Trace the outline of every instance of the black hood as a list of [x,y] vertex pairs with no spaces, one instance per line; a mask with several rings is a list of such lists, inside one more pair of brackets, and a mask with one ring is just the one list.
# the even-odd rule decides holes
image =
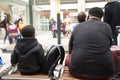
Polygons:
[[[35,38],[30,38],[32,37],[28,38],[24,38],[17,40],[16,46],[15,50],[20,52],[22,54],[28,53],[27,52],[32,50],[38,43],[37,39]],[[19,45],[19,46],[18,47],[18,45]]]

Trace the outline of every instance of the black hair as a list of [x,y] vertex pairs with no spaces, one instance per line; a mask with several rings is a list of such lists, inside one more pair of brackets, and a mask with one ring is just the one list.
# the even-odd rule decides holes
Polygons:
[[89,10],[89,15],[97,17],[101,19],[103,16],[103,10],[101,8],[97,7],[94,7]]
[[33,37],[35,33],[35,30],[33,26],[31,25],[27,25],[24,27],[23,28],[21,31],[22,36],[25,37]]

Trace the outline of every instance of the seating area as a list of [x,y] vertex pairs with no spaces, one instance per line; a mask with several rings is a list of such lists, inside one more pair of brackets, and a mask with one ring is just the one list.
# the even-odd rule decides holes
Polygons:
[[[40,74],[34,75],[29,75],[31,76],[27,75],[21,75],[19,71],[16,71],[16,72],[9,75],[8,74],[6,75],[1,76],[1,79],[6,80],[7,79],[8,80],[13,79],[11,80],[19,79],[23,80],[21,79],[26,80],[24,79],[32,80],[36,79],[40,80],[38,79],[46,80],[50,80],[50,77],[47,75]],[[69,70],[67,66],[65,66],[65,62],[67,54],[66,53],[64,62],[63,67],[60,68],[62,68],[61,71],[62,69],[61,73],[60,71],[61,75],[59,79],[62,80],[82,80],[84,79],[79,79],[75,78],[70,75]],[[115,71],[116,74],[118,70],[118,65],[119,67],[118,62],[118,56],[120,56],[120,47],[116,46],[112,46],[114,47],[111,47],[111,49],[113,53],[113,56],[116,58],[114,58],[116,70]],[[13,45],[11,46],[4,46],[4,49],[8,50],[12,50],[14,46]],[[111,79],[108,80],[115,80],[111,78]],[[4,52],[3,54],[5,54]]]
[[[50,80],[50,77],[49,79],[48,75],[39,74],[35,75],[21,75],[19,71],[16,71],[15,73],[1,77],[2,80],[6,79],[4,80],[8,79],[7,80],[13,79],[11,80],[17,80],[15,79],[19,80],[18,79],[24,80],[26,79],[30,80],[32,80],[36,79],[34,80],[38,79],[39,80],[39,79],[46,80]],[[67,66],[65,66],[64,69],[63,73],[60,78],[60,80],[83,80],[81,79],[77,79],[73,77],[69,74],[69,70]]]
[[50,78],[46,75],[41,74],[33,75],[21,75],[17,70],[16,72],[10,75],[4,76],[2,78],[3,80],[6,79],[13,79],[11,80],[18,79],[16,80],[20,79],[24,79],[22,80],[26,79],[30,80],[39,79],[48,79]]

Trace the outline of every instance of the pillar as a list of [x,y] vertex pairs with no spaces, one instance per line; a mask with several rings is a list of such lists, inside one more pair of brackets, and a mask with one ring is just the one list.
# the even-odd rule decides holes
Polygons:
[[32,9],[33,4],[33,0],[29,0],[29,15],[30,21],[30,25],[33,25],[33,7]]
[[50,12],[51,10],[50,15],[50,19],[53,18],[56,22],[57,20],[57,12],[56,14],[57,10],[56,5],[56,0],[50,0],[50,5],[51,9]]
[[78,12],[85,11],[85,0],[78,0]]

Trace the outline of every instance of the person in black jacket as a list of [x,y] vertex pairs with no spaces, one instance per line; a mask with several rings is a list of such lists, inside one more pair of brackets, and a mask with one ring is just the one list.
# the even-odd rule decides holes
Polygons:
[[[4,42],[5,44],[8,34],[7,30],[9,23],[10,25],[11,17],[9,13],[5,13],[5,17],[3,21],[2,20],[4,30],[5,30]],[[11,42],[9,39],[9,44]]]
[[117,45],[117,40],[118,32],[116,28],[116,26],[120,26],[120,2],[118,2],[115,0],[105,0],[108,2],[105,6],[105,11],[103,19],[103,21],[107,23],[111,26],[112,32],[113,43],[111,44],[116,45]]
[[110,49],[110,48],[112,44],[112,32],[110,26],[106,23],[101,21],[102,15],[103,17],[103,12],[101,8],[97,7],[94,7],[90,9],[88,13],[89,15],[89,16],[88,20],[77,25],[76,26],[74,29],[70,38],[69,45],[69,52],[71,55],[71,59],[69,64],[69,68],[71,75],[72,75],[77,78],[80,78],[92,80],[106,80],[112,75],[114,70],[113,66],[113,60],[112,53]]
[[21,33],[23,37],[24,38],[19,39],[16,44],[12,55],[11,56],[11,63],[13,66],[17,64],[18,64],[18,72],[19,70],[21,74],[24,75],[28,75],[40,73],[42,69],[44,61],[44,51],[42,45],[39,43],[38,42],[36,38],[35,37],[35,30],[33,26],[31,25],[26,25],[21,31]]

